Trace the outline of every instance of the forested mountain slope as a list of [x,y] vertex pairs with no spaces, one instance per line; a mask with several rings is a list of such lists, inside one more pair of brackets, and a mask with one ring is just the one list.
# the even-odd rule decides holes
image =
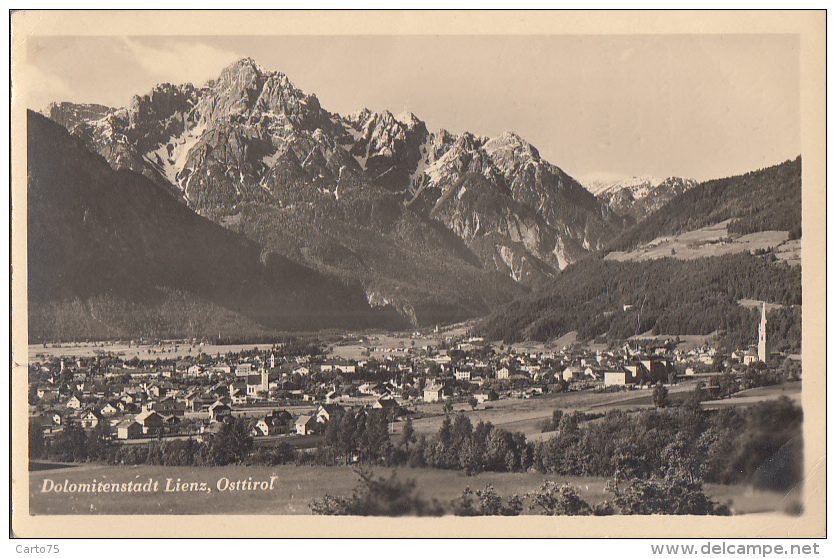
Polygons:
[[649,331],[664,335],[706,334],[722,330],[729,341],[743,347],[755,341],[759,315],[737,303],[741,299],[755,299],[785,305],[786,309],[770,321],[774,336],[781,335],[797,349],[800,342],[800,308],[791,308],[801,304],[801,269],[765,256],[733,255],[685,261],[668,258],[643,262],[619,262],[590,258],[569,267],[547,286],[504,307],[482,322],[476,330],[490,338],[509,341],[530,340],[546,341],[576,330],[581,340],[589,340],[602,336],[613,341]]
[[683,192],[630,228],[623,232],[607,245],[606,251],[626,251],[661,236],[672,235],[701,228],[730,219],[729,232],[740,234],[771,230],[791,231],[791,238],[799,238],[801,234],[801,156],[793,160],[742,175],[706,181]]

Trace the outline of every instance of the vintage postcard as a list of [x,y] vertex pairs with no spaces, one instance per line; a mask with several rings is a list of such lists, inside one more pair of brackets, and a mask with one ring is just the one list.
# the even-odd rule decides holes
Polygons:
[[306,12],[18,11],[12,13],[12,531],[26,537],[817,537],[825,536],[825,13],[821,12]]

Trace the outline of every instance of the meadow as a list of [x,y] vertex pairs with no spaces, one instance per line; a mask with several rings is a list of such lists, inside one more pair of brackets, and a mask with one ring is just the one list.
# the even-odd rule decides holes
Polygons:
[[178,359],[188,357],[195,357],[202,353],[215,357],[229,352],[234,353],[256,349],[265,350],[272,348],[274,344],[250,344],[216,345],[201,343],[193,343],[182,341],[167,341],[155,344],[142,344],[122,342],[80,342],[58,343],[28,344],[28,355],[30,363],[44,361],[54,357],[68,357],[72,358],[91,357],[97,354],[111,354],[116,355],[125,360],[129,360],[135,357],[146,360],[163,359]]
[[642,261],[668,257],[674,257],[678,259],[691,259],[717,256],[748,251],[753,253],[759,250],[776,250],[779,258],[794,264],[800,264],[800,242],[788,240],[790,233],[783,231],[765,231],[742,235],[730,234],[728,229],[731,219],[674,236],[662,236],[627,252],[614,251],[607,255],[604,259],[620,261]]
[[[589,389],[587,390],[552,393],[528,399],[506,398],[495,401],[480,403],[473,410],[468,403],[456,403],[453,407],[453,414],[465,414],[474,425],[481,421],[490,422],[496,426],[514,432],[521,432],[531,441],[540,438],[543,422],[551,417],[554,410],[604,413],[610,410],[648,409],[653,407],[651,392],[647,390],[633,390],[602,393]],[[419,416],[413,416],[413,424],[416,434],[424,434],[428,436],[437,432],[444,418],[444,414],[440,403],[418,404],[408,409],[418,411]],[[675,400],[681,395],[694,388],[695,382],[685,382],[669,387],[671,400]],[[403,423],[398,422],[393,425],[393,433],[399,434]]]
[[[97,514],[105,515],[146,514],[202,515],[213,514],[249,514],[310,515],[309,503],[326,495],[350,495],[357,483],[358,476],[348,467],[297,466],[287,465],[270,467],[244,466],[193,468],[186,467],[81,465],[64,468],[30,472],[30,513],[34,515]],[[387,477],[394,474],[400,479],[415,479],[420,497],[445,503],[460,496],[465,488],[481,489],[490,483],[502,497],[535,491],[546,480],[571,483],[589,504],[600,503],[612,496],[604,490],[609,479],[600,477],[572,477],[535,473],[484,473],[469,477],[460,471],[399,467],[374,469],[377,474]],[[754,490],[744,485],[706,485],[705,491],[715,501],[729,503],[734,514],[745,514],[782,511],[789,501],[798,501],[801,494],[784,494]],[[55,484],[100,482],[118,483],[158,481],[158,491],[146,493],[68,493],[40,492],[47,478]],[[239,480],[268,481],[273,477],[273,490],[219,490],[218,485],[227,486],[224,478],[234,483]],[[206,483],[212,492],[164,492],[165,485],[168,478],[181,483]]]

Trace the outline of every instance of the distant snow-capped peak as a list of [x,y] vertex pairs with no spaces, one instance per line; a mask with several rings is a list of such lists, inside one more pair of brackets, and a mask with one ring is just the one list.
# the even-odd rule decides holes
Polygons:
[[612,173],[600,172],[602,173],[593,173],[578,177],[578,181],[589,191],[593,194],[599,197],[609,195],[625,189],[629,190],[635,199],[641,199],[651,192],[656,187],[668,180],[667,178],[660,178],[650,175],[625,176]]

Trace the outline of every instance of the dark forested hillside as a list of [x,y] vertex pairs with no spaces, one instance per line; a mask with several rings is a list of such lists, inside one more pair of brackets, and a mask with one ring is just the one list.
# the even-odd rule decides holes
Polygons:
[[741,175],[704,182],[682,193],[635,225],[621,234],[607,246],[607,251],[626,251],[660,236],[677,234],[732,219],[728,229],[730,233],[744,234],[768,230],[791,231],[791,238],[798,238],[801,234],[801,157],[775,166]]
[[108,336],[217,335],[222,326],[259,330],[258,326],[280,329],[322,327],[362,327],[373,324],[402,325],[392,310],[388,319],[370,308],[363,290],[264,250],[259,245],[200,216],[174,198],[160,186],[140,174],[126,170],[114,171],[102,157],[91,153],[62,127],[31,111],[28,115],[27,171],[28,283],[30,326],[30,339],[79,339]]
[[747,344],[756,341],[757,312],[740,306],[737,301],[743,297],[787,305],[786,310],[776,311],[775,326],[789,339],[783,343],[789,347],[800,343],[800,313],[790,307],[801,304],[801,270],[765,256],[757,257],[746,253],[684,261],[669,258],[642,262],[617,262],[591,258],[570,266],[546,287],[506,306],[481,323],[479,331],[490,338],[511,341],[526,339],[543,341],[559,337],[571,331],[577,331],[581,339],[588,340],[605,334],[612,341],[648,331],[668,335],[705,334],[722,330],[738,343]]

